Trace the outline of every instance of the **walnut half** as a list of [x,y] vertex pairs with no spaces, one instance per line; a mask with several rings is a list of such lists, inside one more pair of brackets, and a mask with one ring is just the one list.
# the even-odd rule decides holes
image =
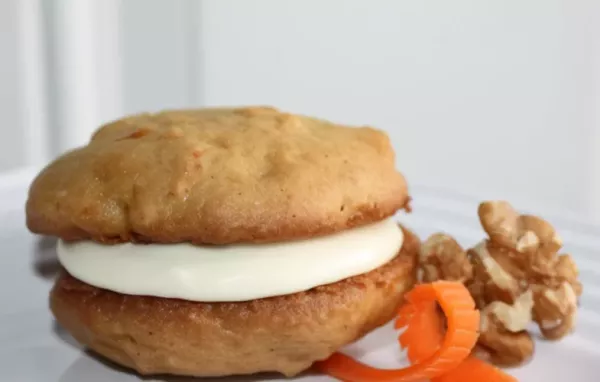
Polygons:
[[539,217],[528,215],[520,215],[509,203],[502,201],[482,202],[479,207],[479,217],[483,227],[490,237],[491,246],[494,250],[490,251],[497,262],[502,263],[504,270],[515,279],[521,288],[530,288],[533,292],[533,318],[546,339],[559,339],[570,333],[574,329],[577,310],[577,298],[582,294],[582,286],[578,279],[578,270],[572,258],[568,255],[559,255],[558,252],[562,246],[562,241],[552,225]]
[[523,253],[534,252],[540,250],[551,253],[556,253],[562,246],[562,241],[552,226],[546,221],[538,217],[529,215],[520,215],[507,201],[486,201],[479,204],[478,213],[481,224],[491,240],[503,246]]
[[[486,241],[482,241],[468,252],[474,267],[474,277],[471,283],[470,289],[480,307],[484,306],[495,301],[501,301],[512,304],[517,296],[523,291],[523,285],[520,281],[517,273],[519,268],[511,264],[509,254],[496,247],[492,246],[490,242]],[[478,285],[479,294],[473,289],[473,285]]]
[[533,316],[541,331],[544,336],[549,339],[559,339],[567,335],[574,329],[577,310],[577,297],[573,288],[568,282],[563,282],[558,289],[551,289],[534,285],[535,295],[535,303],[533,311]]
[[491,362],[501,366],[514,366],[524,363],[532,357],[534,350],[534,343],[532,337],[527,331],[527,325],[532,321],[533,293],[529,290],[516,298],[512,305],[497,301],[490,304],[481,311],[481,332],[479,340],[479,348],[484,352]]
[[455,239],[448,235],[443,233],[436,233],[429,237],[421,246],[419,259],[421,268],[423,271],[423,282],[431,282],[442,279],[443,280],[465,282],[472,278],[472,266],[463,248],[457,243]]

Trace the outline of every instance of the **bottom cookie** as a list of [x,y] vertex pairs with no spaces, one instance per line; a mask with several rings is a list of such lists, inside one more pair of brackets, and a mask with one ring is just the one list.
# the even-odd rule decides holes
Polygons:
[[101,355],[121,365],[134,369],[141,374],[167,374],[193,376],[217,376],[277,372],[291,377],[309,368],[315,361],[327,358],[330,354],[390,320],[395,315],[404,295],[415,283],[419,240],[415,235],[405,229],[404,245],[397,257],[371,272],[295,294],[235,303],[204,303],[165,298],[125,295],[97,288],[82,282],[65,273],[58,279],[51,293],[51,309],[57,320],[76,340]]

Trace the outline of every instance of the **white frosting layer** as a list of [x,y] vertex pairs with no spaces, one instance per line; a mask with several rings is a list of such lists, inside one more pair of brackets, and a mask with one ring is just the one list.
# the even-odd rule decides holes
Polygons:
[[283,243],[216,246],[198,246],[185,243],[177,244],[131,244],[104,245],[89,241],[70,243],[59,241],[57,250],[60,262],[71,275],[84,282],[94,286],[125,294],[154,296],[207,302],[228,301],[242,301],[301,292],[320,285],[336,282],[349,277],[368,272],[384,264],[396,256],[402,245],[403,239],[402,231],[391,218],[381,222],[322,237]]

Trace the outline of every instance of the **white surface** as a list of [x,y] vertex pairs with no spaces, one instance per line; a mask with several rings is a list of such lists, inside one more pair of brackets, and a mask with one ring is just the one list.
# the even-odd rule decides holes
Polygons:
[[108,245],[87,241],[72,243],[60,241],[57,250],[59,261],[68,272],[78,279],[94,286],[130,295],[141,295],[209,302],[245,301],[300,292],[368,272],[383,265],[396,256],[403,243],[403,233],[393,218],[372,224],[321,237],[282,243],[249,244],[234,244],[226,246],[198,246],[187,243],[171,244],[145,244],[127,243]]
[[[0,380],[10,382],[117,382],[142,381],[139,377],[104,364],[83,352],[54,322],[47,308],[47,298],[55,262],[54,241],[34,237],[23,228],[24,219],[22,209],[25,193],[18,180],[27,179],[26,175],[13,177],[13,187],[0,193],[0,239],[0,278],[3,286],[0,291]],[[578,323],[578,331],[557,344],[538,340],[535,357],[529,365],[509,371],[523,381],[565,382],[596,382],[600,375],[600,284],[600,263],[596,255],[600,250],[599,227],[580,222],[551,217],[565,241],[565,250],[571,253],[580,266],[584,291]],[[482,234],[475,216],[477,201],[458,197],[447,197],[427,189],[415,190],[414,214],[400,218],[423,237],[438,230],[450,231],[465,245],[472,245],[480,239]],[[372,364],[391,367],[398,364],[396,335],[389,326],[377,331],[348,349],[351,353]],[[252,378],[208,379],[203,381],[254,381],[265,380],[280,381],[275,377],[264,376]],[[303,376],[298,381],[330,381],[327,377]],[[170,379],[181,382],[193,379]]]

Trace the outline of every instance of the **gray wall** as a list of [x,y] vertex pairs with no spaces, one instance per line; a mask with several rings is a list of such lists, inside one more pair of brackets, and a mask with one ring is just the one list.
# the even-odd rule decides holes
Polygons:
[[0,124],[0,171],[13,169],[26,164],[26,154],[23,148],[25,144],[24,139],[23,122],[24,102],[22,88],[22,79],[20,67],[19,20],[17,0],[0,1]]

